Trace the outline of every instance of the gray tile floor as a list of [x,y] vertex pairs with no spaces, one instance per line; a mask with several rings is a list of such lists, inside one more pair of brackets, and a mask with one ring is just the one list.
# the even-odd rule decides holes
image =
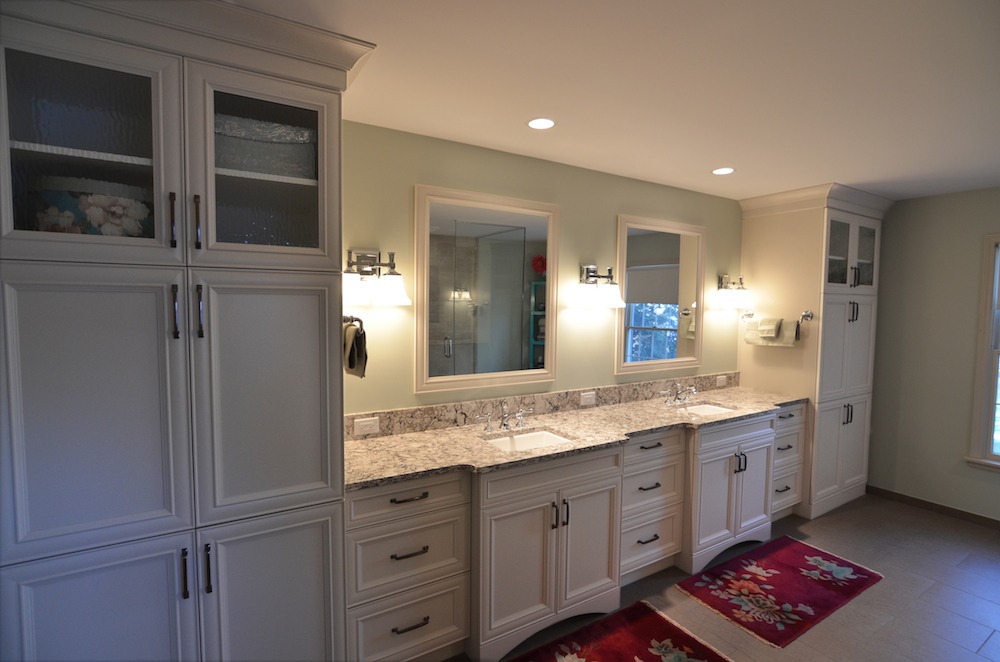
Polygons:
[[[642,598],[737,662],[805,661],[810,662],[928,662],[1000,662],[1000,528],[992,528],[869,494],[837,510],[811,521],[793,515],[774,523],[774,536],[788,535],[880,572],[885,578],[783,649],[770,647],[678,591],[673,585],[686,576],[674,567],[622,588],[622,607]],[[516,654],[594,620],[597,616],[576,618],[538,634],[511,653]],[[723,559],[752,548],[756,545],[748,543],[728,552]]]

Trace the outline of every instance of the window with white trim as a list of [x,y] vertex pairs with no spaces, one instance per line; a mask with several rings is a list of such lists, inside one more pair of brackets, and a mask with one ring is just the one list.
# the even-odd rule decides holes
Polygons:
[[976,376],[972,433],[968,461],[1000,469],[1000,234],[990,234],[985,237],[984,243]]

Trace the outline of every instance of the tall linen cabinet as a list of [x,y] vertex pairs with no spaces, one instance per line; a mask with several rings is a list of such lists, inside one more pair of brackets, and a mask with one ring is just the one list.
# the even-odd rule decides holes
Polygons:
[[2,162],[0,166],[0,414],[0,660],[340,660],[344,658],[342,385],[340,305],[340,98],[350,69],[372,45],[218,2],[74,2],[10,0],[2,6]]
[[744,342],[741,333],[739,352],[741,385],[809,398],[802,500],[796,504],[783,503],[782,514],[792,511],[813,518],[864,494],[866,489],[876,312],[878,296],[878,263],[881,220],[892,201],[836,183],[743,200],[742,275],[754,294],[754,313],[757,318],[781,317],[784,324],[795,324],[806,310],[815,316],[801,323],[800,340],[791,347],[760,346]]

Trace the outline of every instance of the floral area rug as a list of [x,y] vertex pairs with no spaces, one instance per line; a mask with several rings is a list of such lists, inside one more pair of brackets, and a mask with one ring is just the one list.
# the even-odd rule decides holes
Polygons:
[[677,585],[679,589],[762,640],[776,647],[784,647],[882,578],[879,573],[789,537],[782,537],[684,580]]
[[561,638],[514,658],[512,662],[733,662],[660,613],[646,602],[637,602],[629,606]]

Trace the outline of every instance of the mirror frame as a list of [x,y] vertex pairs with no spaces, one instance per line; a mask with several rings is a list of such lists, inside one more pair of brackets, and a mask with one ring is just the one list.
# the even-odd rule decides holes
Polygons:
[[[559,209],[557,205],[502,196],[424,185],[416,185],[414,197],[415,295],[414,307],[415,343],[414,393],[422,393],[512,385],[552,382],[556,376],[556,348],[558,308],[558,265],[557,261],[558,241]],[[430,241],[430,209],[433,202],[510,211],[525,215],[538,216],[546,221],[546,310],[546,341],[544,351],[544,368],[531,368],[523,370],[430,377],[428,350],[428,297]]]
[[697,367],[701,365],[704,330],[704,284],[706,241],[706,228],[699,226],[667,220],[619,214],[617,218],[617,261],[616,274],[621,284],[623,299],[627,299],[626,276],[628,229],[634,228],[652,231],[694,236],[698,238],[698,257],[695,269],[696,287],[695,307],[694,311],[696,332],[693,356],[638,362],[624,362],[625,320],[627,308],[618,308],[616,318],[614,355],[615,374],[619,375]]

